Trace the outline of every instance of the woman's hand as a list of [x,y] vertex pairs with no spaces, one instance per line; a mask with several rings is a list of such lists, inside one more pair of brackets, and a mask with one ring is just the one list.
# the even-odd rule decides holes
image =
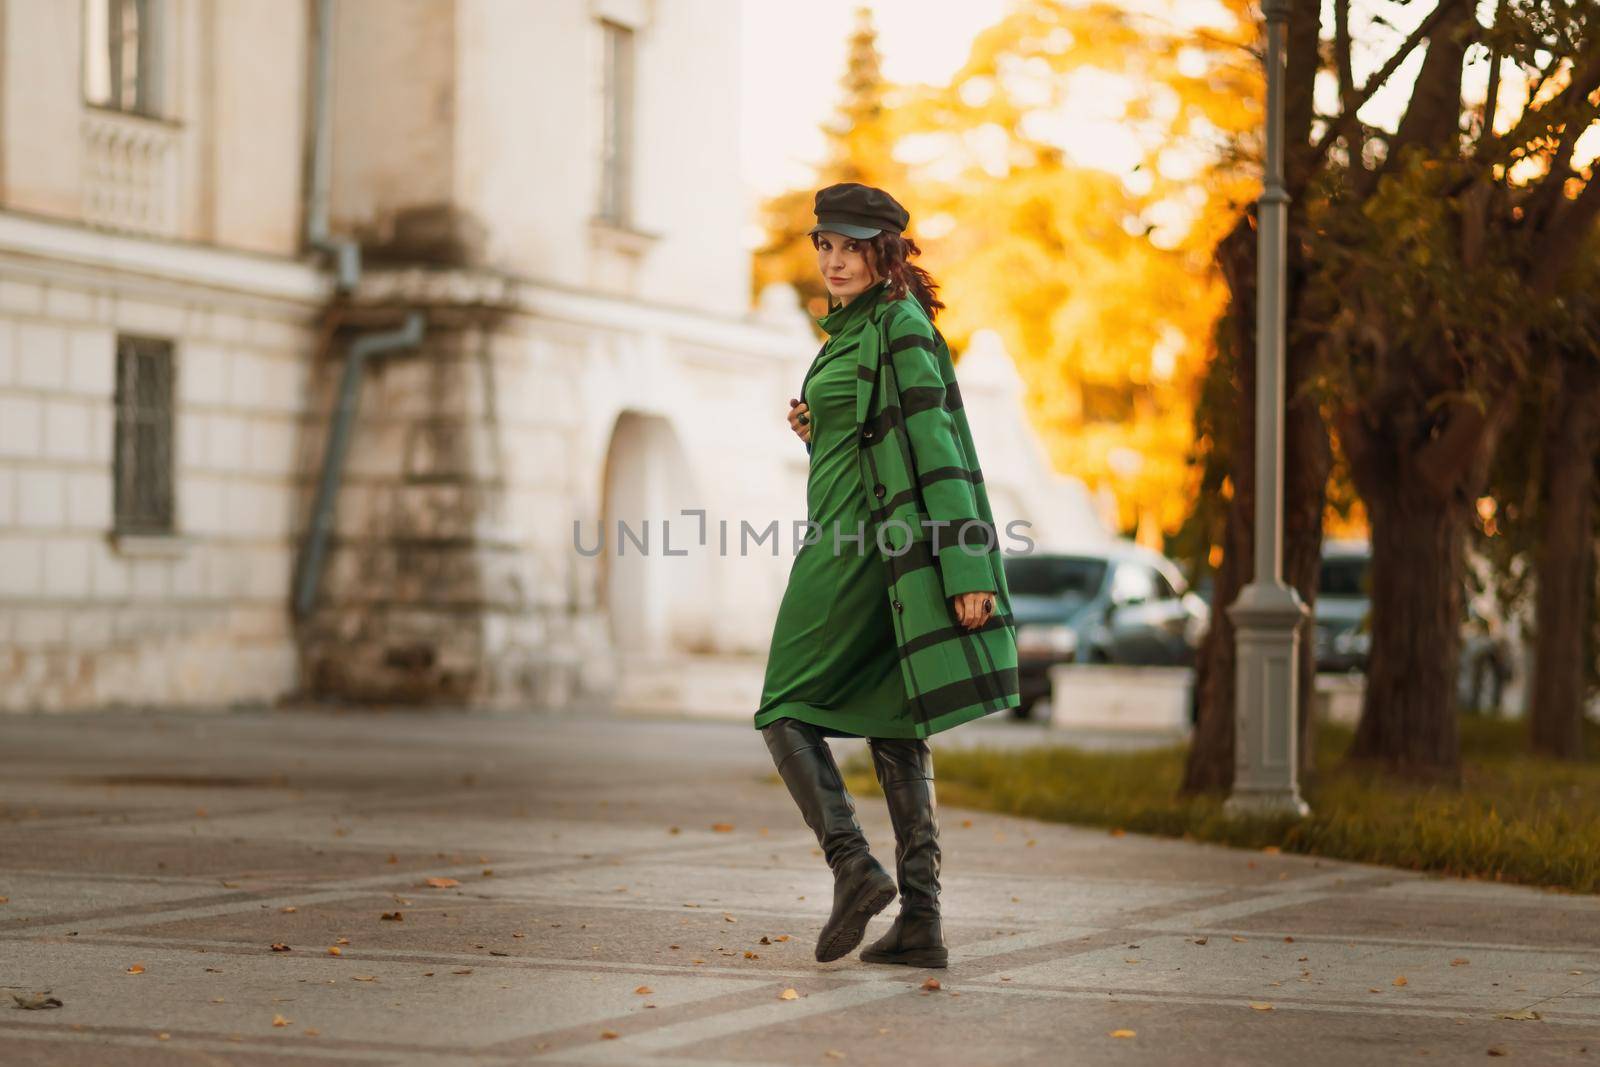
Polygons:
[[796,434],[804,441],[809,444],[811,440],[812,424],[807,405],[803,402],[796,398],[790,398],[791,407],[788,416],[789,423]]
[[[991,591],[976,591],[959,594],[951,598],[953,609],[960,623],[969,629],[976,629],[983,625],[992,617],[995,594]],[[985,601],[991,606],[985,608]]]

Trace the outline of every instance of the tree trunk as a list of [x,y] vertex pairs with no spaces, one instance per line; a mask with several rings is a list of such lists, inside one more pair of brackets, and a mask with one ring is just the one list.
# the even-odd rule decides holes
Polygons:
[[1255,424],[1253,416],[1255,352],[1255,231],[1248,218],[1242,218],[1219,244],[1215,257],[1230,294],[1225,323],[1235,371],[1233,386],[1239,400],[1227,456],[1231,494],[1225,510],[1221,563],[1215,575],[1209,625],[1197,655],[1196,676],[1198,715],[1187,755],[1182,793],[1228,791],[1233,781],[1235,741],[1235,630],[1226,610],[1252,573]]
[[[1255,230],[1242,223],[1219,245],[1218,260],[1230,290],[1228,313],[1229,341],[1234,346],[1239,407],[1228,464],[1233,490],[1225,521],[1222,562],[1215,577],[1210,625],[1197,657],[1196,682],[1199,714],[1187,757],[1183,793],[1225,791],[1232,787],[1235,749],[1236,631],[1225,609],[1254,577],[1255,464]],[[1327,480],[1332,460],[1327,429],[1313,397],[1298,395],[1313,371],[1314,353],[1304,346],[1286,352],[1285,466],[1283,492],[1284,526],[1283,577],[1309,605],[1314,605],[1320,562]],[[1311,771],[1314,754],[1314,647],[1309,622],[1301,632],[1297,713],[1299,768],[1304,775]],[[1290,310],[1293,314],[1296,272],[1291,273]]]
[[1594,551],[1594,469],[1600,445],[1600,379],[1594,367],[1561,361],[1562,377],[1543,436],[1540,521],[1537,533],[1536,558],[1538,585],[1536,612],[1537,643],[1529,717],[1531,745],[1536,751],[1562,759],[1582,759],[1585,631],[1590,618],[1591,570]]
[[1362,713],[1348,756],[1353,760],[1377,762],[1406,777],[1459,781],[1459,734],[1455,676],[1459,660],[1465,519],[1460,509],[1419,490],[1405,463],[1391,462],[1378,469],[1352,457],[1352,469],[1363,468],[1357,478],[1371,519],[1371,645]]

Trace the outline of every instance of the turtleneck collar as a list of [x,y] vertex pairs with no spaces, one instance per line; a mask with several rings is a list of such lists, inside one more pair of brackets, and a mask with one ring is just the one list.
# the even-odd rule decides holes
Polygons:
[[878,297],[887,285],[888,279],[882,278],[854,297],[848,302],[816,320],[820,328],[830,336],[839,334],[846,326],[855,321],[856,317],[876,302]]

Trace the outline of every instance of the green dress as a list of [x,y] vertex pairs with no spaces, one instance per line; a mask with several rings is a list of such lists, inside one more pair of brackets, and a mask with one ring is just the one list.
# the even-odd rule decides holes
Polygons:
[[753,721],[756,730],[783,716],[818,725],[826,736],[916,738],[913,713],[906,696],[889,600],[887,569],[877,550],[857,457],[855,338],[862,329],[871,329],[870,305],[882,299],[882,281],[817,321],[830,338],[814,362],[803,392],[813,427],[807,493],[808,517],[818,528],[796,554],[772,635],[761,700]]

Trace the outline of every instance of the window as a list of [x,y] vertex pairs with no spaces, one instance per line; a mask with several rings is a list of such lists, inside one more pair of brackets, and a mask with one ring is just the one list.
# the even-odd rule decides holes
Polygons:
[[1156,599],[1161,600],[1177,599],[1179,595],[1174,587],[1165,574],[1158,570],[1152,570],[1155,585]]
[[84,96],[90,104],[111,109],[155,115],[161,102],[157,99],[157,61],[159,41],[157,25],[161,0],[84,0]]
[[162,534],[174,532],[173,455],[174,414],[173,405],[173,347],[170,341],[144,337],[119,336],[117,348],[114,465],[113,469],[115,530],[123,534]]
[[1107,567],[1105,560],[1082,557],[1056,556],[1037,556],[1029,554],[1003,557],[1008,588],[1014,594],[1087,600],[1097,595],[1102,585]]
[[1337,556],[1323,558],[1320,565],[1318,587],[1318,596],[1343,597],[1365,597],[1370,595],[1368,567],[1369,560],[1363,556]]
[[1118,604],[1147,602],[1155,599],[1156,592],[1155,573],[1148,567],[1141,564],[1123,563],[1117,567],[1113,580],[1111,599]]
[[634,31],[629,27],[603,19],[601,25],[604,35],[603,152],[599,216],[612,224],[625,225],[631,221],[631,187],[633,156]]

